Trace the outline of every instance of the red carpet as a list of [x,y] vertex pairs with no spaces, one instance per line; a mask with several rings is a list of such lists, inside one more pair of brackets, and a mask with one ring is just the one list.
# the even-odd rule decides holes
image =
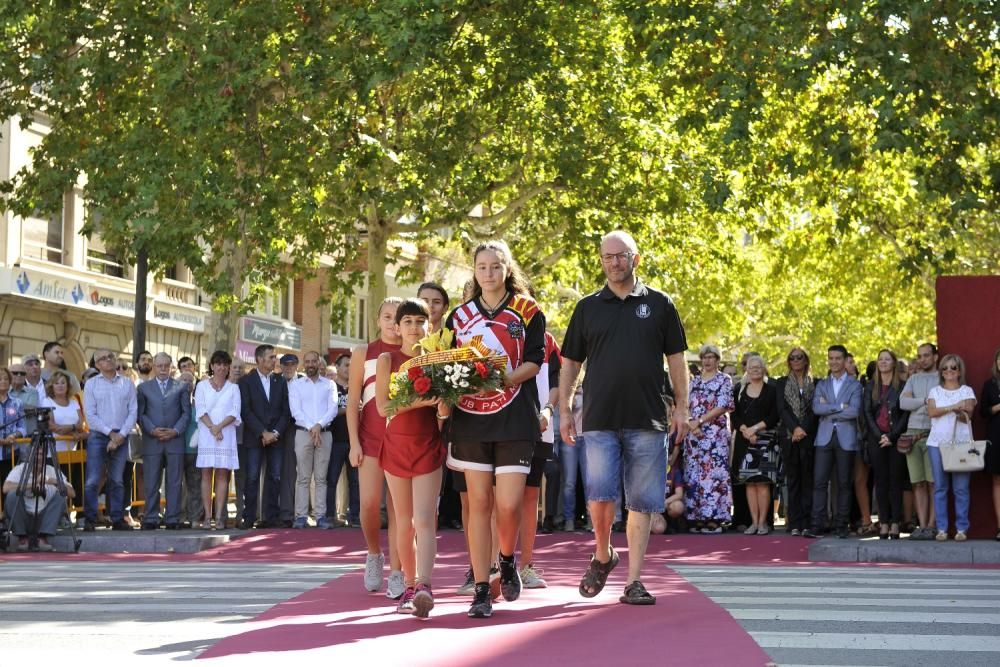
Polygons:
[[[462,534],[447,531],[439,537],[439,558],[435,571],[436,607],[427,621],[394,614],[394,605],[381,594],[366,594],[361,585],[361,568],[275,607],[256,619],[246,632],[221,640],[200,658],[289,652],[297,658],[363,661],[367,664],[450,665],[574,664],[579,665],[687,664],[766,665],[770,660],[730,616],[667,567],[673,558],[688,563],[760,563],[805,561],[804,547],[799,540],[709,536],[652,537],[643,581],[658,600],[654,607],[631,607],[617,603],[628,568],[624,535],[614,536],[623,561],[610,578],[606,590],[592,601],[580,597],[576,589],[590,553],[589,535],[565,533],[540,537],[535,560],[550,584],[548,589],[525,591],[516,603],[497,602],[492,620],[467,619],[469,598],[452,595],[466,569]],[[360,532],[348,531],[294,533],[279,531],[253,536],[254,542],[240,540],[198,557],[211,560],[321,561],[359,565],[364,561]],[[328,546],[334,540],[346,542],[340,547]]]

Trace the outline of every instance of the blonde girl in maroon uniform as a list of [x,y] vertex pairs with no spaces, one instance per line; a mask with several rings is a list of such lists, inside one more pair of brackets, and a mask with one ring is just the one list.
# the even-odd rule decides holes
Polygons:
[[[364,586],[370,592],[378,591],[383,583],[384,558],[380,543],[381,516],[380,511],[386,476],[378,461],[385,432],[385,418],[378,413],[375,402],[375,375],[377,360],[382,353],[400,350],[400,339],[395,326],[395,313],[402,299],[390,296],[380,305],[378,313],[379,338],[354,349],[351,358],[346,414],[350,443],[349,458],[351,465],[359,469],[360,521],[368,552],[365,565]],[[386,596],[393,600],[401,597],[405,588],[401,566],[395,546],[395,520],[391,494],[387,494],[388,546],[390,561],[390,574]]]

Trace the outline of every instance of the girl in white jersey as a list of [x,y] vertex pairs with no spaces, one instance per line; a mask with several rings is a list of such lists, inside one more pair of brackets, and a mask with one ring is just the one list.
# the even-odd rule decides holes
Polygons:
[[506,244],[500,240],[481,244],[474,253],[474,274],[473,297],[450,313],[445,326],[453,330],[458,347],[473,345],[508,358],[504,389],[489,394],[462,397],[452,414],[449,467],[464,471],[468,489],[469,519],[466,529],[470,548],[470,557],[476,584],[469,616],[479,618],[492,616],[492,602],[488,583],[491,554],[491,513],[495,510],[499,548],[501,592],[507,601],[519,598],[521,586],[514,555],[521,518],[523,493],[536,442],[540,439],[538,398],[534,380],[544,358],[544,316],[532,298]]

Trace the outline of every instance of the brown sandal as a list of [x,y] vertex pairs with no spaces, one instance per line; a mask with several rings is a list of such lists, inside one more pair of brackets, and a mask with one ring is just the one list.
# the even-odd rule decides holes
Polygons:
[[587,571],[581,580],[579,587],[579,592],[581,596],[588,598],[594,597],[602,591],[606,583],[609,574],[616,567],[619,562],[619,556],[615,550],[611,546],[611,559],[605,563],[598,561],[596,557],[592,557]]
[[654,605],[656,601],[655,597],[650,594],[639,580],[635,580],[624,588],[624,593],[620,598],[621,603],[633,605]]

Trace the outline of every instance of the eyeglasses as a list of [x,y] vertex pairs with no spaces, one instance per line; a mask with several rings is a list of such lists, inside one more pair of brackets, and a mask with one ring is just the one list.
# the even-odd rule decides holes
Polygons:
[[29,360],[24,362],[25,365],[40,365],[40,362],[37,360]]
[[792,355],[789,355],[788,360],[789,361],[803,361],[805,358],[805,356],[801,354],[796,354]]
[[600,258],[603,264],[611,264],[619,261],[628,262],[635,256],[635,253],[629,251],[611,254],[602,254]]
[[95,358],[95,362],[113,361],[115,358],[113,354],[110,354]]
[[26,376],[26,372],[24,371],[10,371],[11,375],[16,376]]
[[943,371],[958,371],[959,369],[957,366],[953,365],[947,365],[941,367],[942,372]]

